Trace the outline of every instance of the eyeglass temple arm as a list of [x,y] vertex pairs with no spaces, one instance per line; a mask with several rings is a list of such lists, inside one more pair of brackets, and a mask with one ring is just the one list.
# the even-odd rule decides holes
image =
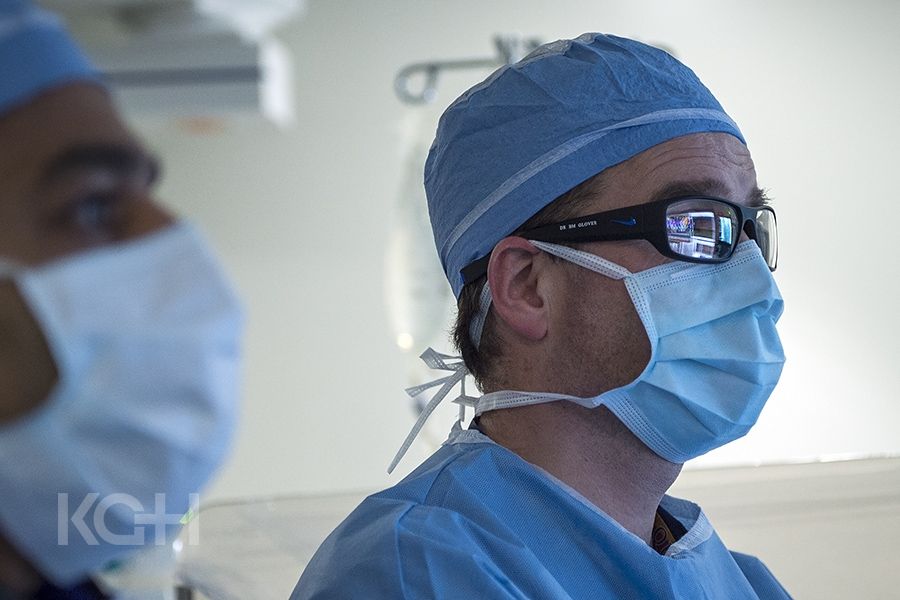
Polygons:
[[[572,243],[596,241],[610,241],[641,238],[644,234],[644,211],[639,207],[627,207],[594,214],[539,227],[518,234],[525,239],[553,243]],[[465,285],[478,279],[486,273],[491,253],[469,264],[460,271]]]

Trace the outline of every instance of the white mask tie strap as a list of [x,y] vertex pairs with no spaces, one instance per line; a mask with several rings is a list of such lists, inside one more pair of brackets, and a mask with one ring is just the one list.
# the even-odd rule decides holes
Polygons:
[[476,348],[479,348],[485,322],[492,302],[492,297],[489,283],[485,280],[479,299],[479,308],[471,323],[469,332],[471,340]]
[[391,473],[405,454],[425,424],[430,415],[456,385],[460,383],[460,394],[452,401],[460,404],[460,411],[459,422],[464,421],[466,405],[472,406],[476,398],[467,396],[465,388],[465,381],[468,371],[461,357],[448,355],[440,353],[429,347],[420,357],[426,365],[435,370],[450,371],[451,375],[405,389],[410,398],[415,398],[422,393],[432,388],[440,386],[438,390],[422,410],[416,422],[389,466],[387,473]]
[[[532,240],[531,244],[543,251],[613,279],[620,280],[632,275],[631,271],[601,257],[565,246],[544,242]],[[492,297],[489,283],[485,281],[479,300],[479,310],[473,318],[469,330],[470,338],[476,348],[480,347],[480,343],[486,318],[492,302]]]
[[548,253],[587,269],[606,276],[613,279],[620,280],[626,278],[634,273],[625,268],[599,256],[587,252],[581,251],[565,246],[539,241],[530,241],[533,245]]

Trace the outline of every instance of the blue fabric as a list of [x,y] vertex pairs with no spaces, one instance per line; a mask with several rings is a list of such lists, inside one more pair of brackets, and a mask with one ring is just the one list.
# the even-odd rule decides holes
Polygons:
[[697,505],[666,496],[661,506],[688,530],[664,557],[555,479],[475,431],[455,430],[447,444],[396,486],[366,499],[324,542],[308,566],[291,596],[292,600],[349,598],[386,599],[580,599],[688,599],[781,599],[790,597],[758,559],[728,552]]
[[657,144],[687,134],[703,132],[726,132],[744,141],[737,126],[692,71],[662,50],[628,39],[589,32],[574,40],[563,40],[545,45],[515,65],[504,67],[457,99],[443,114],[425,168],[425,186],[435,241],[444,270],[457,298],[463,285],[460,270],[472,261],[488,254],[495,244],[560,195],[607,168],[624,161]]
[[30,2],[22,0],[0,0],[0,116],[30,100],[42,92],[54,87],[76,81],[100,82],[99,74],[64,29],[58,18],[46,11],[34,7]]

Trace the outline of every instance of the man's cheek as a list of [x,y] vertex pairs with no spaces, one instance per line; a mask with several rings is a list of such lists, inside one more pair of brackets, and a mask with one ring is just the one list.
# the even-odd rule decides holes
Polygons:
[[24,416],[41,406],[46,401],[58,378],[58,373],[47,343],[39,327],[20,296],[14,282],[7,280],[0,282],[0,380],[3,384],[0,388],[0,424],[8,423]]

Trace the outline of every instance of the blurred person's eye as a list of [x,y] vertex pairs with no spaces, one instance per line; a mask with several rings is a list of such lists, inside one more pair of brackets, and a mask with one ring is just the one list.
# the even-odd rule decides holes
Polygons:
[[112,173],[97,171],[88,173],[82,173],[70,178],[61,185],[55,186],[48,198],[49,219],[54,227],[68,234],[112,237],[124,214],[124,209],[128,202],[127,198],[130,194],[121,178]]
[[108,231],[112,234],[122,222],[124,211],[123,206],[127,201],[121,199],[116,191],[104,191],[91,193],[77,199],[66,208],[63,215],[64,223],[70,226],[86,231]]
[[78,244],[85,243],[90,244],[105,243],[118,240],[127,235],[132,225],[139,203],[149,201],[150,187],[143,181],[137,181],[127,177],[105,178],[101,177],[86,185],[77,185],[61,194],[54,208],[50,214],[50,225],[60,234]]
[[142,152],[126,146],[87,145],[74,147],[61,154],[47,169],[47,174],[38,195],[46,221],[58,233],[76,245],[104,243],[127,237],[137,213],[136,209],[140,203],[150,200],[159,172],[158,162]]

